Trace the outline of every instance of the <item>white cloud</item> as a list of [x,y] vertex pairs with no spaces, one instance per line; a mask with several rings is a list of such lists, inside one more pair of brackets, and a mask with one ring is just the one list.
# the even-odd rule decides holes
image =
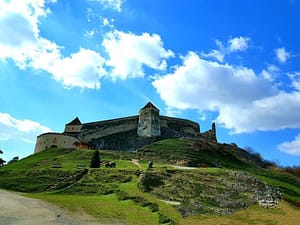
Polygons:
[[[235,67],[227,64],[223,65],[216,62],[207,61],[200,58],[196,53],[190,52],[187,56],[183,58],[183,65],[178,67],[173,74],[169,74],[159,78],[153,82],[154,87],[157,89],[163,99],[168,101],[168,105],[174,107],[182,109],[195,108],[203,110],[208,109],[212,110],[217,109],[222,102],[227,102],[231,104],[241,103],[246,103],[250,101],[255,100],[274,92],[273,88],[269,85],[267,81],[256,76],[253,70],[243,67]],[[198,99],[203,97],[203,99]]]
[[267,80],[271,82],[275,80],[277,77],[278,71],[279,73],[279,68],[274,65],[269,65],[267,69],[265,69],[261,72],[261,76],[265,78]]
[[187,56],[183,58],[183,65],[179,66],[173,73],[157,78],[153,81],[153,85],[157,90],[161,97],[166,103],[168,107],[182,110],[187,109],[195,109],[201,112],[209,110],[219,112],[216,122],[236,133],[249,132],[257,130],[275,130],[287,128],[300,128],[300,103],[300,92],[295,92],[287,93],[279,91],[270,81],[256,74],[252,69],[214,62],[201,59],[197,54],[190,52]]
[[95,31],[93,30],[89,30],[91,31],[85,31],[85,32],[84,36],[89,39],[93,38],[94,34],[95,36]]
[[202,52],[201,55],[206,58],[213,58],[220,62],[223,62],[224,60],[225,55],[221,51],[213,49],[214,50],[212,50],[208,53],[206,53]]
[[116,30],[112,32],[109,32],[105,38],[102,44],[106,50],[108,54],[109,58],[106,62],[106,65],[112,67],[111,75],[113,79],[119,78],[124,79],[131,77],[135,77],[144,76],[143,65],[153,69],[158,70],[165,70],[167,66],[166,59],[175,55],[172,51],[163,48],[163,43],[159,35],[155,34],[144,33],[141,35],[136,35],[131,33],[127,33],[120,31]]
[[289,154],[294,155],[300,155],[300,134],[298,134],[293,141],[288,142],[284,142],[279,145],[278,144],[278,149]]
[[56,59],[53,65],[46,69],[53,75],[54,79],[62,83],[66,88],[75,87],[87,88],[96,89],[100,89],[100,84],[99,79],[107,73],[103,68],[104,58],[97,53],[91,50],[85,49],[80,49],[79,52],[72,54],[68,57],[61,59]]
[[46,71],[51,74],[54,79],[61,83],[64,87],[99,88],[100,84],[99,78],[106,74],[103,68],[104,60],[97,52],[90,50],[81,48],[78,52],[72,54],[68,57],[63,56],[60,51],[60,47],[55,43],[40,36],[38,25],[40,16],[46,16],[49,11],[45,6],[45,1],[41,0],[34,0],[14,1],[7,2],[0,2],[0,59],[4,60],[12,59],[20,69],[24,69],[28,67]]
[[0,111],[0,140],[19,140],[30,143],[34,143],[36,139],[36,136],[42,133],[48,132],[52,131],[49,128],[42,125],[37,122],[29,120],[20,120],[13,117],[10,114],[6,113],[1,113]]
[[274,50],[276,55],[277,60],[281,63],[285,63],[291,56],[289,52],[287,52],[285,48],[281,47],[283,48],[279,48]]
[[[52,75],[53,78],[67,88],[77,87],[84,88],[96,89],[100,88],[100,78],[107,74],[104,66],[110,67],[112,71],[111,75],[113,79],[119,78],[135,77],[144,75],[144,66],[157,70],[165,70],[167,67],[166,59],[175,55],[172,51],[163,49],[163,43],[159,35],[144,33],[140,35],[118,31],[109,32],[105,37],[103,44],[107,52],[109,57],[107,61],[98,53],[92,50],[82,48],[78,51],[68,56],[63,56],[61,52],[61,47],[52,41],[40,36],[38,24],[39,25],[39,16],[46,16],[49,10],[45,8],[45,1],[26,0],[19,4],[15,1],[0,3],[0,59],[4,60],[12,59],[20,69],[32,68],[45,71]],[[101,2],[113,5],[118,8],[123,1],[109,1],[101,1]],[[86,32],[86,37],[93,37],[94,31]],[[112,28],[112,25],[107,24],[107,19],[103,21]]]
[[214,49],[212,50],[208,53],[201,52],[201,56],[205,57],[206,58],[210,58],[215,59],[220,62],[224,62],[224,59],[226,55],[229,55],[235,52],[248,50],[249,46],[250,39],[249,37],[245,37],[239,36],[241,37],[235,37],[227,41],[227,46],[222,43],[221,41],[217,40],[216,39],[216,44],[218,48],[219,49]]
[[294,73],[288,73],[288,75],[292,82],[292,87],[296,89],[298,91],[300,91],[300,72],[296,72]]
[[251,132],[258,130],[265,131],[274,130],[272,131],[288,128],[300,128],[300,114],[298,113],[300,109],[300,92],[294,92],[290,93],[278,92],[277,95],[266,97],[249,103],[244,107],[240,105],[225,105],[220,108],[220,114],[217,119],[217,122],[225,125],[226,128],[231,129],[236,133]]
[[90,0],[88,1],[94,2],[98,2],[106,8],[110,8],[115,10],[119,12],[121,11],[122,4],[127,0]]
[[248,44],[250,40],[251,39],[247,37],[243,37],[239,36],[241,37],[236,37],[229,40],[228,41],[228,50],[231,52],[242,51],[244,51],[249,48]]
[[39,35],[38,23],[38,19],[40,16],[44,16],[50,11],[44,8],[44,1],[28,1],[30,0],[21,1],[13,0],[8,2],[2,1],[0,3],[0,59],[5,60],[9,58],[13,59],[20,68],[26,68],[26,63],[32,53],[37,46],[38,39]]

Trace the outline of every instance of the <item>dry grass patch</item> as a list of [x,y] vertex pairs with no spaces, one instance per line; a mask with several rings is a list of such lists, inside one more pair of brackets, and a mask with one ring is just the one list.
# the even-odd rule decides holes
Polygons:
[[282,201],[276,209],[264,209],[257,206],[253,206],[245,210],[241,210],[234,214],[229,216],[217,216],[219,217],[211,216],[199,216],[201,217],[183,219],[180,224],[185,225],[216,225],[214,224],[223,225],[300,225],[300,209],[290,205],[286,202]]

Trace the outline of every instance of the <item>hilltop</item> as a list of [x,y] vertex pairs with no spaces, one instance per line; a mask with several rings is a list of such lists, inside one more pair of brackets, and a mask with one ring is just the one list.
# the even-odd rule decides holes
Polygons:
[[[100,151],[101,161],[113,161],[117,164],[116,168],[106,168],[102,165],[100,169],[90,169],[89,165],[94,150],[82,149],[61,149],[55,148],[46,150],[0,168],[0,187],[7,189],[29,193],[31,197],[40,198],[72,211],[82,211],[100,218],[114,218],[123,220],[130,224],[199,224],[195,221],[212,221],[205,224],[214,224],[220,215],[224,216],[225,224],[253,224],[253,220],[261,220],[261,224],[267,224],[267,219],[263,219],[265,214],[271,215],[275,218],[272,224],[280,224],[280,214],[293,215],[299,213],[299,209],[295,209],[280,200],[281,199],[300,205],[300,179],[290,174],[282,172],[278,169],[270,168],[271,164],[263,160],[259,155],[248,152],[233,144],[221,144],[211,141],[180,138],[178,139],[166,139],[144,146],[136,151],[132,152],[105,150]],[[154,169],[147,170],[147,164],[150,159],[154,162]],[[268,207],[277,207],[277,211],[261,208],[257,205]],[[248,212],[243,221],[238,218],[242,212]],[[258,214],[260,218],[256,218]]]

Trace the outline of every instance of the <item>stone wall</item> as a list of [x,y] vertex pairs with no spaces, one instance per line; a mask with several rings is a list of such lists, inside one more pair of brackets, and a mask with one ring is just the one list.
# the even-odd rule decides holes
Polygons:
[[158,136],[142,136],[138,135],[138,117],[131,117],[114,120],[93,123],[83,124],[82,133],[79,137],[86,142],[89,142],[92,148],[105,149],[119,150],[123,150],[128,151],[135,150],[143,146],[165,138],[176,138],[180,137],[195,138],[200,135],[200,128],[198,124],[194,122],[188,120],[162,116],[159,116],[159,119],[161,126],[160,130],[162,135]]
[[205,140],[217,142],[216,129],[215,123],[212,123],[212,128],[209,130],[201,134],[201,137],[205,139]]
[[133,151],[145,145],[150,144],[160,139],[159,137],[141,137],[137,135],[137,129],[133,129],[133,130],[121,132],[116,134],[113,134],[95,139],[90,143],[93,149],[94,148],[99,149],[116,150],[129,151]]
[[37,137],[34,153],[40,152],[41,151],[52,147],[67,148],[75,148],[75,147],[74,143],[79,141],[78,139],[68,135],[66,135],[59,133],[46,133]]
[[138,124],[138,116],[134,116],[132,117],[127,117],[118,119],[96,122],[83,124],[83,126],[81,130],[81,134],[78,136],[85,142],[90,142],[96,139],[114,134],[131,130],[136,129]]
[[82,127],[82,125],[66,125],[65,127],[65,131],[63,132],[68,133],[79,133],[81,131]]
[[[160,116],[159,119],[161,126],[161,136],[144,136],[138,135],[138,127],[131,126],[127,126],[127,128],[135,127],[132,129],[127,129],[125,130],[117,129],[117,133],[112,133],[108,135],[99,135],[97,138],[94,132],[93,137],[90,143],[93,148],[103,149],[120,150],[130,151],[135,150],[145,145],[150,144],[156,141],[167,138],[176,138],[180,137],[195,138],[200,135],[200,128],[198,124],[188,120],[174,118],[170,117]],[[115,126],[118,128],[122,128],[122,126]]]
[[199,124],[189,120],[183,119],[174,118],[165,116],[160,116],[161,130],[161,136],[164,138],[168,138],[172,137],[176,138],[181,137],[186,137],[193,138],[197,137],[200,133],[200,128]]
[[82,124],[77,116],[71,123],[66,124],[64,133],[49,133],[38,136],[35,151],[36,152],[43,150],[52,146],[56,146],[60,148],[74,148],[74,143],[77,142],[85,144],[89,144],[91,148],[124,150],[133,150],[160,139],[171,138],[178,138],[182,137],[187,138],[195,138],[200,137],[200,128],[199,124],[189,120],[169,117],[159,115],[159,110],[151,103],[149,103],[141,109],[138,116],[134,116],[102,121],[87,123]]

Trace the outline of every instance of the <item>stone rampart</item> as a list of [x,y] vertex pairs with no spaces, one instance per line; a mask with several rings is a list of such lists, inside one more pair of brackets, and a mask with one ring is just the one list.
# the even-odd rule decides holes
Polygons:
[[135,129],[137,129],[138,121],[138,116],[131,116],[133,117],[128,117],[110,120],[95,122],[83,124],[81,131],[80,138],[85,142],[89,142],[95,139],[96,139],[110,135],[127,131]]
[[64,148],[75,148],[75,147],[74,143],[79,141],[78,139],[68,135],[66,135],[59,133],[45,133],[43,134],[38,136],[36,141],[34,153],[36,153],[46,149],[55,147]]
[[162,137],[167,137],[165,138],[172,137],[197,137],[200,133],[200,128],[199,124],[189,120],[185,119],[181,119],[170,117],[164,116],[160,116],[161,134]]
[[127,150],[134,150],[144,145],[161,139],[170,138],[195,138],[200,137],[200,128],[199,124],[189,120],[163,116],[159,116],[159,110],[150,102],[141,109],[138,116],[133,116],[116,119],[95,122],[87,123],[82,123],[77,117],[69,123],[65,125],[65,129],[64,133],[48,133],[38,136],[35,151],[36,152],[55,146],[62,148],[75,148],[74,143],[77,142],[93,148]]

